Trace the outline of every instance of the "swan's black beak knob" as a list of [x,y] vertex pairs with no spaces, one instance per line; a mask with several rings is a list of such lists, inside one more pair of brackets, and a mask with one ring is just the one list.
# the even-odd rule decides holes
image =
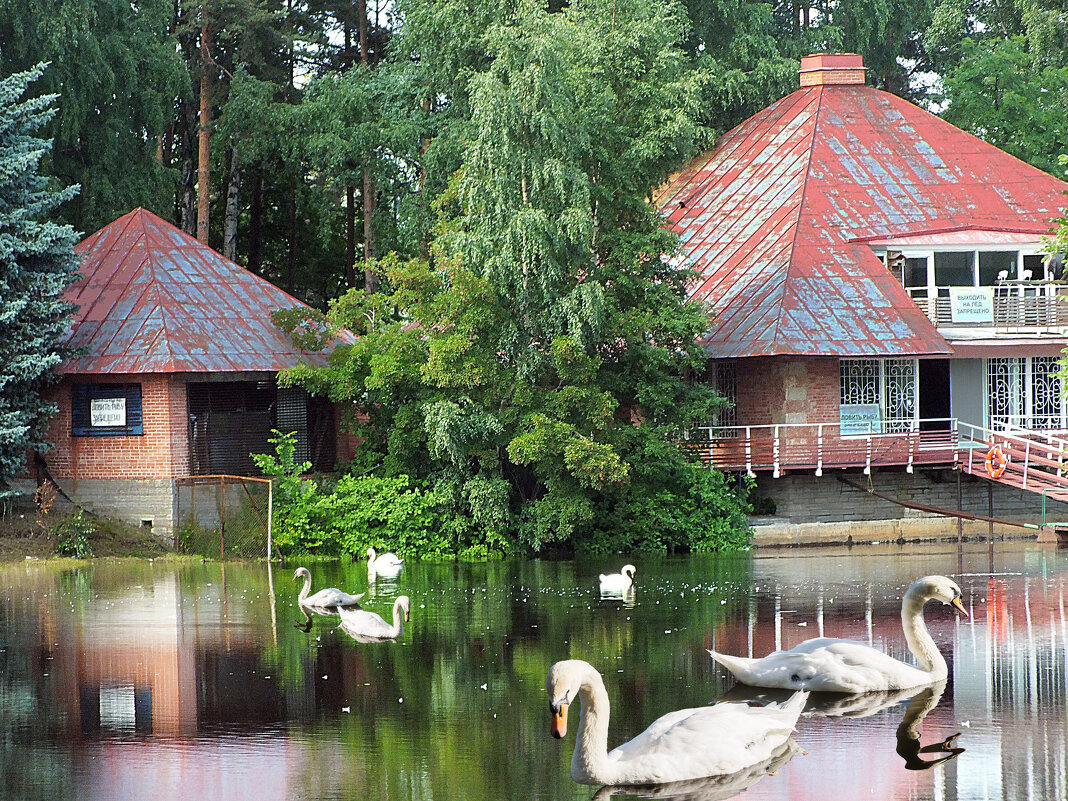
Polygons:
[[954,608],[961,614],[966,618],[970,617],[966,609],[964,608],[961,596],[957,595],[958,596],[954,597],[951,603]]

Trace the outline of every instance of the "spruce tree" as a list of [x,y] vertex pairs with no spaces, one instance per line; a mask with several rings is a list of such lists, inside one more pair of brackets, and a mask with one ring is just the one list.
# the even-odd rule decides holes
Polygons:
[[48,218],[57,206],[77,194],[78,185],[55,191],[49,188],[47,178],[38,173],[41,160],[52,144],[35,133],[55,115],[54,94],[22,100],[29,84],[43,74],[45,65],[41,64],[0,79],[0,488],[21,471],[28,450],[46,450],[44,437],[49,419],[56,411],[55,405],[41,398],[39,391],[54,378],[53,369],[65,355],[60,343],[73,307],[61,299],[61,292],[75,280],[78,263],[72,249],[78,238],[71,226],[54,224]]

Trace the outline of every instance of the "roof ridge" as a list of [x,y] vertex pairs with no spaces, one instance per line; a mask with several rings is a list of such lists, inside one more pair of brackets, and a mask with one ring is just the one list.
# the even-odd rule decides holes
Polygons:
[[790,244],[788,248],[787,264],[782,282],[783,290],[777,302],[778,310],[774,323],[775,333],[771,338],[772,346],[776,348],[781,328],[786,296],[790,289],[794,260],[793,255],[797,247],[801,223],[817,140],[817,134],[820,123],[820,114],[823,105],[825,85],[818,85],[810,88],[816,90],[816,107],[813,113],[813,124],[809,139],[800,194],[796,209]]

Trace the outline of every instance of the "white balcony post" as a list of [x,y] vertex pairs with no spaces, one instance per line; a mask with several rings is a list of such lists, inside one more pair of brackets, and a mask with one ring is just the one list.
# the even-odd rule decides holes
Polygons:
[[776,478],[780,477],[780,466],[779,462],[780,454],[779,425],[775,425],[774,428],[773,451],[773,477]]
[[913,473],[913,465],[917,444],[919,437],[918,431],[914,430],[910,428],[909,434],[908,463],[906,467],[906,471],[909,475]]
[[819,424],[817,428],[817,466],[815,474],[818,477],[822,476],[823,454],[823,424]]
[[871,475],[872,441],[872,423],[869,421],[868,426],[869,429],[866,440],[866,465],[863,470],[863,475]]
[[756,477],[752,467],[752,451],[751,428],[750,426],[745,426],[745,444],[746,466],[747,475],[751,478]]
[[1024,464],[1023,475],[1022,488],[1027,489],[1027,483],[1029,464],[1029,454],[1031,443],[1028,438],[1025,445]]

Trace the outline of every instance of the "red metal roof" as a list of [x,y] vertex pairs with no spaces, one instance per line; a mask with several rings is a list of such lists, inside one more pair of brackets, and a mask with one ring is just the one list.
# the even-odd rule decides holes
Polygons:
[[209,372],[274,372],[302,361],[320,365],[326,362],[322,354],[300,351],[270,319],[271,311],[306,305],[269,282],[240,267],[147,210],[137,208],[84,240],[74,249],[82,258],[80,271],[83,278],[67,290],[65,298],[78,306],[68,344],[86,349],[85,355],[62,363],[60,371],[75,374]]
[[657,194],[657,202],[681,240],[684,257],[699,274],[690,299],[708,303],[715,317],[705,343],[711,357],[732,357],[791,354],[839,356],[910,356],[952,353],[951,349],[874,253],[869,241],[968,230],[1027,234],[1036,242],[1065,203],[1067,185],[896,96],[861,85],[826,85],[804,87],[761,111],[721,138],[715,149],[695,159]]

